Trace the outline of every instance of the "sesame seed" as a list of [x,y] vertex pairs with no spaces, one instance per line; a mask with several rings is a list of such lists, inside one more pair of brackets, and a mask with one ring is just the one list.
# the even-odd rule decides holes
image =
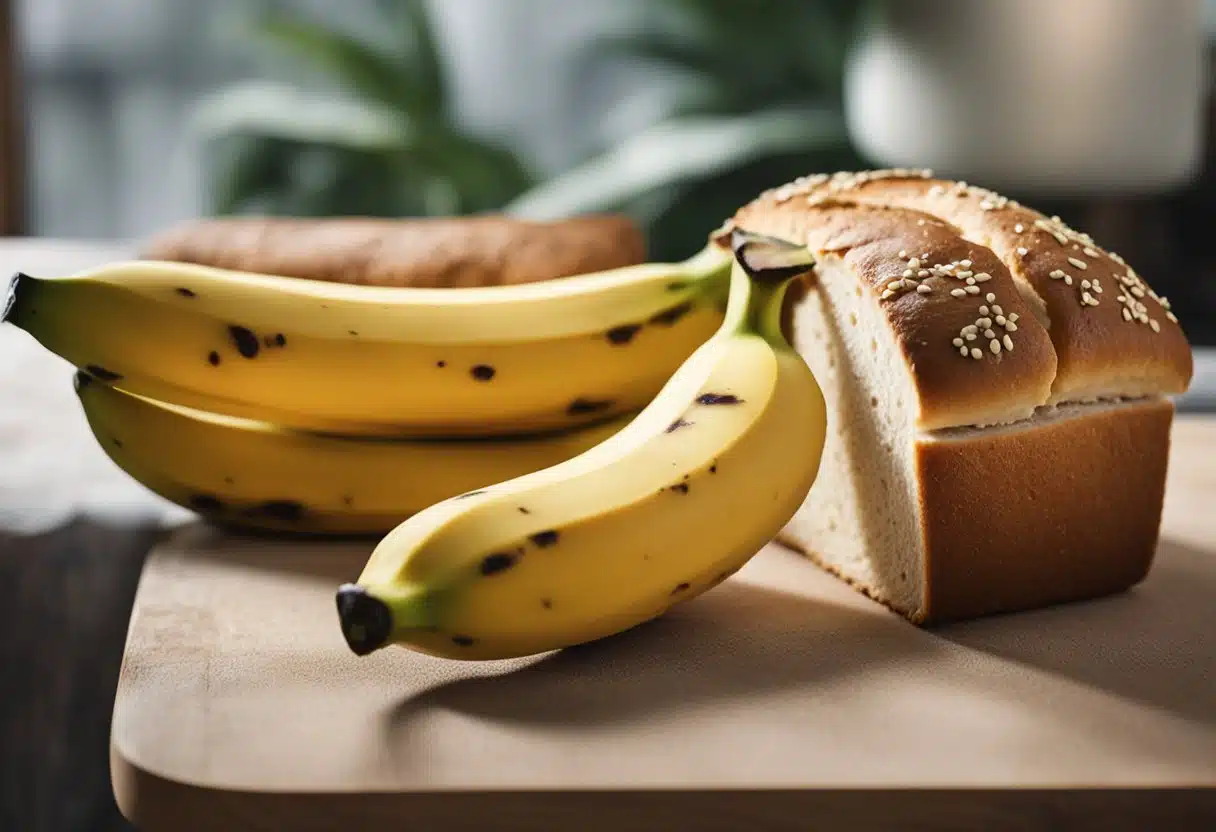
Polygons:
[[965,297],[966,293],[963,289],[956,288],[956,289],[951,290],[950,294],[954,297],[960,298]]
[[971,325],[967,325],[961,330],[965,333],[974,333],[978,331],[978,327],[973,324]]
[[1005,329],[1009,332],[1014,332],[1018,329],[1016,325],[1012,320],[1008,320],[1005,325]]
[[979,308],[980,315],[985,316],[989,315],[989,307],[985,305],[981,305]]
[[996,299],[995,293],[987,293],[986,300],[990,303],[994,303]]
[[953,346],[960,347],[964,345],[964,341],[961,337],[957,337],[953,339]]
[[1016,322],[1020,317],[1018,313],[1014,312],[1008,316],[1009,321]]
[[979,328],[987,328],[991,326],[993,321],[988,317],[981,317],[977,319],[976,324]]
[[995,323],[1000,326],[1004,326],[1008,320],[1002,315],[997,315],[995,319]]
[[1122,315],[1125,321],[1132,321],[1132,316],[1131,311],[1125,307],[1122,311]]
[[1099,256],[1099,252],[1092,248],[1087,245],[1083,250],[1084,254],[1092,258],[1095,258]]
[[930,286],[921,284],[923,285],[918,285],[916,291],[921,294],[929,294],[932,290]]
[[1011,351],[1013,350],[1013,343],[1011,337],[1007,334],[1003,336],[1002,340],[1006,350]]
[[963,357],[967,357],[969,353],[967,346],[960,346],[959,349],[960,353]]
[[1014,226],[1015,233],[1023,233],[1025,229],[1023,224],[1019,223]]
[[944,192],[945,189],[940,185],[936,185],[931,186],[927,193],[931,196],[939,195]]
[[984,337],[991,339],[993,339],[996,337],[995,333],[993,329],[990,328],[985,330]]
[[1025,247],[1018,247],[1016,250],[1019,256],[1026,256],[1028,253],[1028,249]]
[[956,271],[956,276],[961,279],[973,278],[974,274],[971,270],[961,269]]
[[902,273],[902,277],[906,278],[913,277],[915,273],[912,269],[905,269]]
[[1083,261],[1077,258],[1071,256],[1067,258],[1069,263],[1075,267],[1079,269],[1083,270],[1087,269],[1087,264]]
[[888,299],[893,296],[894,293],[890,290],[884,290],[880,296],[880,299],[884,300]]
[[1087,279],[1083,279],[1081,285],[1083,289],[1089,289],[1091,286],[1091,282]]
[[1174,323],[1178,323],[1177,317],[1171,312],[1167,310],[1166,315],[1167,319]]
[[1062,279],[1067,275],[1061,270],[1057,269],[1049,272],[1049,277],[1052,279]]
[[999,354],[1001,350],[1001,342],[993,338],[990,342],[990,347],[991,351],[995,354]]
[[886,288],[893,291],[899,289],[901,286],[901,281],[897,280],[888,283]]
[[908,262],[909,269],[918,269],[921,264],[919,259],[915,257],[911,257]]
[[[973,277],[966,277],[966,283],[968,288],[975,287],[977,283]],[[978,293],[978,288],[977,291]]]
[[982,358],[982,352],[979,348],[973,347],[971,349],[971,357],[977,360]]
[[1154,332],[1160,332],[1160,327],[1158,323],[1155,319],[1150,319],[1149,322],[1150,327],[1152,328]]
[[997,315],[1003,315],[1003,311],[1002,307],[998,305],[993,305],[993,312]]
[[918,219],[917,224],[919,226],[924,226],[927,222],[923,219]]
[[1067,244],[1068,240],[1067,236],[1063,233],[1055,232],[1053,235],[1059,244],[1063,245]]
[[1065,284],[1069,286],[1073,285],[1073,280],[1071,276],[1065,274],[1064,278]]
[[969,285],[965,287],[965,291],[969,294],[974,295],[979,294],[980,290],[978,286]]
[[1139,298],[1143,298],[1145,295],[1145,291],[1138,286],[1131,287],[1131,292],[1135,297]]
[[902,249],[898,252],[898,257],[902,259],[906,258],[907,254],[906,250]]
[[924,278],[929,277],[931,273],[928,269],[919,269],[916,275],[920,278]]
[[987,273],[980,273],[974,276],[977,282],[986,282],[991,279],[991,275]]
[[966,259],[959,261],[959,264],[965,268],[970,268],[972,265],[972,261],[969,259]]
[[1092,286],[1093,290],[1098,293],[1102,293],[1103,291],[1101,285],[1097,279],[1094,279]]
[[978,336],[976,332],[966,332],[964,335],[965,340],[972,341],[976,340]]

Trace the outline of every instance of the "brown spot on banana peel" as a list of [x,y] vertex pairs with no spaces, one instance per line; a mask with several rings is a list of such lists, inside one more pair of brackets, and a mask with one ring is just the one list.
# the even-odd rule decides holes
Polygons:
[[216,351],[211,351],[208,356],[208,363],[212,366],[218,366],[221,362],[221,358],[220,354]]
[[556,544],[559,539],[559,533],[555,530],[546,530],[530,535],[529,539],[535,545],[540,548],[544,548]]
[[642,324],[626,324],[611,328],[604,333],[606,338],[612,345],[623,345],[628,344],[641,329]]
[[488,381],[494,378],[496,372],[495,368],[489,365],[480,364],[474,366],[470,369],[470,373],[475,380],[482,381]]
[[524,514],[526,515],[531,513],[530,510],[525,507],[520,506],[518,509],[519,513]]
[[700,405],[712,406],[719,405],[736,405],[742,403],[743,400],[732,394],[704,393],[697,397],[696,402]]
[[656,313],[647,321],[652,324],[666,326],[672,326],[682,318],[692,311],[694,304],[690,301],[686,301]]
[[689,494],[689,484],[685,482],[681,482],[670,486],[667,488],[671,491],[682,494]]
[[278,333],[272,336],[268,335],[263,338],[263,343],[267,348],[284,347],[286,344],[286,340],[285,335],[281,333]]
[[254,332],[247,328],[236,325],[229,325],[228,330],[230,339],[240,355],[247,359],[253,359],[259,354],[260,348],[259,340]]
[[289,500],[270,500],[258,504],[243,512],[248,516],[263,516],[284,522],[299,522],[307,512],[305,506],[300,502]]
[[442,360],[440,360],[436,362],[436,366],[441,369],[446,367],[447,365],[446,361]]
[[579,397],[575,399],[567,408],[567,414],[571,416],[594,414],[610,409],[615,403],[610,400],[593,400]]
[[486,493],[486,489],[480,489],[467,492],[460,494],[452,499],[465,499],[480,495]]
[[666,427],[664,433],[671,433],[684,427],[694,424],[682,418],[679,418]]
[[494,553],[483,558],[479,566],[480,573],[484,576],[489,576],[501,573],[509,569],[515,565],[519,558],[517,554],[503,553]]
[[468,647],[473,645],[477,642],[473,637],[465,635],[456,634],[451,636],[451,641],[458,646]]
[[188,504],[191,509],[200,512],[213,512],[222,511],[225,507],[224,502],[214,495],[208,494],[197,494],[189,497]]
[[193,290],[183,287],[179,287],[174,290],[178,295],[187,298],[195,298],[196,294]]
[[691,588],[691,584],[687,582],[682,582],[673,589],[670,594],[674,596],[684,592]]
[[105,383],[111,383],[123,380],[122,375],[99,365],[93,364],[89,364],[85,366],[85,371],[96,379]]
[[552,599],[548,598],[542,598],[541,603],[542,607],[546,609],[552,609],[553,605]]

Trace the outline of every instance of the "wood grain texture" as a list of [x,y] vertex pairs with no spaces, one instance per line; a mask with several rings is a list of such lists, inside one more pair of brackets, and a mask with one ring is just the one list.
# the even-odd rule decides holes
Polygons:
[[409,820],[422,829],[806,829],[814,817],[816,828],[1065,829],[1201,828],[1216,820],[1216,635],[1211,625],[1216,588],[1216,421],[1183,417],[1176,423],[1162,544],[1149,579],[1129,592],[1103,600],[925,630],[914,628],[787,551],[772,546],[727,583],[657,621],[595,644],[525,660],[465,665],[391,649],[360,660],[347,651],[337,630],[333,588],[357,575],[370,544],[323,545],[225,537],[202,527],[189,527],[150,557],[135,604],[114,715],[111,752],[113,785],[123,812],[143,830],[367,828]]

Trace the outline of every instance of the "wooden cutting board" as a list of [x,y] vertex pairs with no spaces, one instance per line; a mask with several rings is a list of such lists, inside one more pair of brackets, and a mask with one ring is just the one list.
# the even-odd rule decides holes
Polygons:
[[197,525],[183,529],[148,560],[132,617],[112,729],[112,778],[122,811],[143,830],[559,829],[933,829],[1138,828],[1144,823],[1214,829],[1216,784],[1216,421],[1183,418],[1176,425],[1162,542],[1154,569],[1142,585],[1118,597],[923,631],[904,622],[788,551],[771,545],[735,578],[657,621],[603,642],[527,660],[481,664],[444,661],[393,648],[359,660],[345,648],[337,624],[333,590],[357,575],[372,543],[305,543],[230,537]]

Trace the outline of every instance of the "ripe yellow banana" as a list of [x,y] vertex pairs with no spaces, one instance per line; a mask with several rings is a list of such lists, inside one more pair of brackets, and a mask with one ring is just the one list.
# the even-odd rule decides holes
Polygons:
[[268,424],[194,411],[121,392],[78,372],[75,387],[90,427],[105,453],[121,468],[150,490],[215,522],[239,527],[318,534],[383,534],[409,516],[437,502],[566,460],[602,441],[627,424],[629,417],[546,435],[478,440],[405,440],[334,436],[295,431]]
[[432,655],[463,659],[492,659],[532,654],[608,636],[662,614],[674,604],[702,594],[745,564],[792,517],[816,478],[826,430],[825,402],[811,371],[785,340],[780,329],[780,308],[788,281],[811,268],[808,252],[772,242],[738,238],[729,306],[723,327],[676,372],[653,402],[620,432],[568,462],[489,487],[473,498],[440,502],[401,524],[377,545],[357,582],[339,588],[336,599],[342,632],[353,652],[362,656],[393,642]]
[[642,409],[683,361],[721,325],[730,269],[730,252],[711,246],[681,264],[650,263],[532,284],[465,289],[393,288],[358,286],[228,271],[189,264],[148,261],[122,262],[61,279],[16,275],[3,318],[28,332],[46,348],[103,381],[130,392],[200,410],[318,431],[411,436],[486,436],[560,429]]

